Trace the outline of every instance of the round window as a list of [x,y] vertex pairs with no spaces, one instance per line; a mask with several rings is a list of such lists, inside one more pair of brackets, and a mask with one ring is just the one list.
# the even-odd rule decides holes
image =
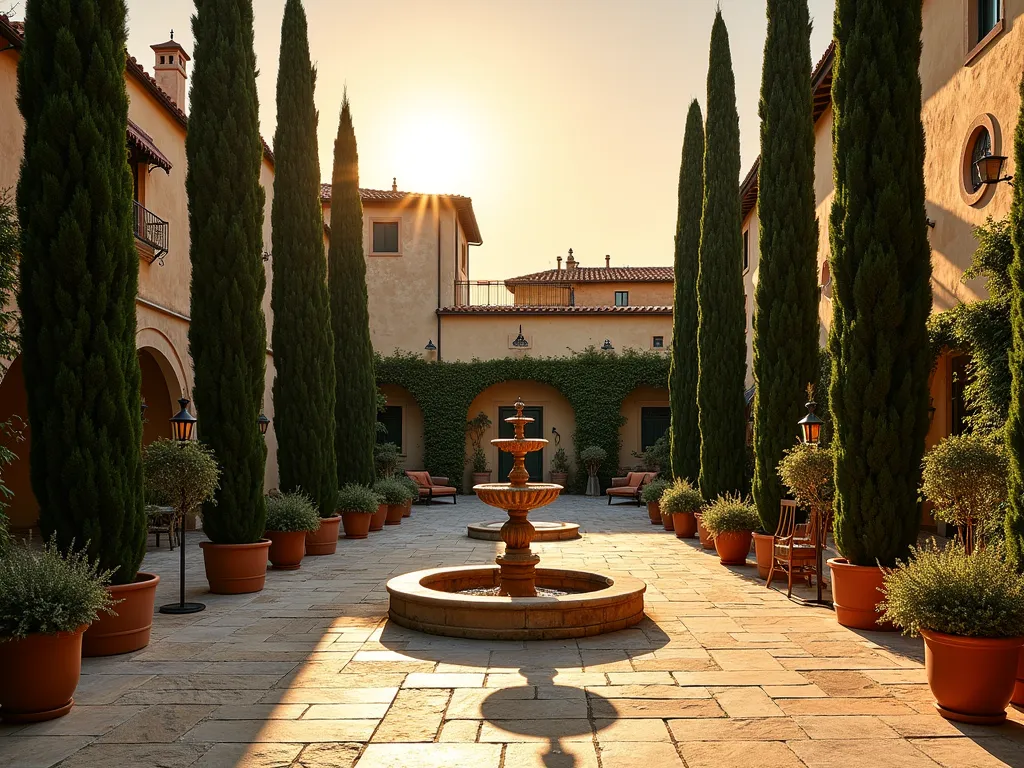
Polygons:
[[991,114],[983,113],[973,120],[965,134],[960,155],[958,187],[962,199],[968,205],[978,207],[985,205],[992,195],[991,186],[982,184],[976,165],[978,161],[986,157],[1000,154],[1001,142],[999,126]]
[[978,161],[992,155],[992,147],[991,136],[989,132],[986,128],[981,128],[978,132],[974,142],[971,158],[971,181],[975,192],[982,188],[982,183],[977,166]]

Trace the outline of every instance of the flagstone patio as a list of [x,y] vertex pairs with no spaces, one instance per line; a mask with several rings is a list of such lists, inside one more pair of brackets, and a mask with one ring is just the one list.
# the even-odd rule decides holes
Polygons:
[[[722,568],[716,556],[651,525],[641,507],[606,506],[604,500],[567,496],[536,515],[580,524],[583,539],[536,544],[543,564],[632,575],[647,582],[647,618],[638,628],[577,641],[484,642],[430,636],[388,625],[386,580],[415,569],[492,561],[500,543],[468,539],[466,525],[494,514],[469,497],[454,505],[415,506],[412,518],[360,542],[341,540],[334,556],[307,558],[298,572],[268,572],[266,590],[250,597],[208,595],[195,533],[188,538],[189,598],[207,603],[207,611],[187,617],[156,616],[151,646],[133,655],[85,660],[75,708],[63,719],[30,726],[0,726],[0,766],[15,768],[188,768],[456,768],[647,768],[895,766],[902,768],[1024,766],[1024,713],[1013,711],[1002,727],[955,726],[936,715],[926,686],[921,641],[842,629],[829,610],[798,605],[753,579],[755,568]],[[177,600],[177,552],[150,550],[143,568],[162,575],[158,604]]]

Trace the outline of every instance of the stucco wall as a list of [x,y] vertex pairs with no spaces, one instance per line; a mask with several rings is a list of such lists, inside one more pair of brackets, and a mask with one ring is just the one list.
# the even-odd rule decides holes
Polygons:
[[672,306],[674,299],[674,288],[671,282],[660,283],[650,282],[622,282],[620,283],[575,283],[574,288],[575,305],[580,306],[615,306],[615,291],[628,291],[628,305],[633,306]]
[[[17,83],[17,69],[18,55],[11,49],[0,54],[0,194],[5,190],[9,191],[13,201],[14,189],[17,183],[24,136],[24,124],[16,103]],[[0,47],[4,47],[8,41],[1,40]]]
[[752,364],[753,332],[752,322],[754,305],[754,292],[757,282],[759,263],[759,220],[756,205],[742,222],[742,230],[748,239],[748,267],[743,273],[744,307],[746,318],[745,330],[746,360],[745,386],[749,387],[753,382]]
[[669,392],[667,388],[659,388],[646,385],[640,385],[624,399],[620,409],[620,415],[627,420],[620,429],[620,450],[618,458],[618,468],[631,468],[639,465],[639,460],[632,455],[634,451],[639,452],[641,445],[641,408],[646,407],[669,407]]

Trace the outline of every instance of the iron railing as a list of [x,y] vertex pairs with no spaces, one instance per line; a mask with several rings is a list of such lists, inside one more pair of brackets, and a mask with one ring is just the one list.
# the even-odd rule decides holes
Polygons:
[[503,281],[455,281],[455,306],[526,306],[531,307],[574,306],[574,295],[573,286],[569,283],[523,283],[508,285]]
[[134,206],[134,233],[136,238],[153,250],[153,259],[160,259],[161,263],[169,248],[169,224],[135,201]]

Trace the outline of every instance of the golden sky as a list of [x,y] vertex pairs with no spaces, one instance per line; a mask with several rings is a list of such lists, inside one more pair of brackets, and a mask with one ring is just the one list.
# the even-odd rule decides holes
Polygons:
[[[603,265],[607,253],[615,266],[670,265],[672,260],[679,161],[686,111],[692,97],[704,102],[709,35],[717,0],[303,0],[310,25],[310,49],[318,70],[319,145],[322,179],[330,181],[333,145],[343,88],[348,86],[359,146],[361,186],[388,189],[394,176],[403,191],[458,193],[472,197],[485,245],[471,250],[471,279],[496,279],[555,266],[555,258],[571,248],[582,265]],[[736,72],[744,175],[758,153],[757,105],[766,21],[764,0],[721,0]],[[128,0],[130,23],[129,51],[150,68],[149,45],[166,40],[170,29],[190,53],[192,1]],[[263,136],[271,143],[276,122],[275,91],[283,0],[254,0],[261,122]],[[814,27],[810,43],[815,62],[830,39],[834,0],[809,0]]]

